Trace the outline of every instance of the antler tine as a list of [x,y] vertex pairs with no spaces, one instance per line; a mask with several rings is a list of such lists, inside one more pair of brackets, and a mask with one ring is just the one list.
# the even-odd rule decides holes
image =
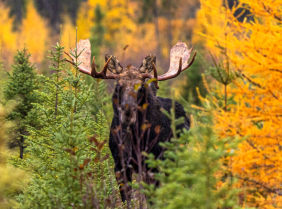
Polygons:
[[109,79],[117,79],[119,76],[115,74],[107,75],[106,76],[108,65],[112,57],[111,55],[105,64],[101,72],[98,73],[96,70],[95,65],[95,56],[93,57],[92,66],[92,71],[91,73],[92,77],[96,78]]
[[[96,70],[95,57],[95,55],[92,60],[91,69],[85,69],[79,66],[77,66],[80,72],[85,74],[90,75],[94,78],[111,79],[116,79],[120,76],[114,74],[110,75],[106,75],[107,70],[109,62],[110,62],[112,56],[108,59],[104,66],[102,71],[98,73]],[[74,58],[68,53],[64,51],[64,53],[72,60],[66,59],[67,63],[68,62],[73,65],[75,65]]]
[[108,65],[112,57],[111,55],[105,64],[101,72],[97,74],[102,77],[100,78],[107,79],[115,79],[119,78],[119,75],[118,74],[114,74],[106,75],[107,69],[108,69]]
[[106,74],[108,66],[109,63],[112,57],[111,55],[105,64],[101,72],[99,73],[106,78]]
[[[74,60],[73,62],[73,57],[70,56],[72,55],[70,55],[66,52],[64,50],[64,53],[72,60],[66,59],[66,61],[73,65],[75,65]],[[79,66],[76,67],[80,70],[79,71],[85,74],[91,75],[91,73],[87,70]]]
[[157,72],[154,62],[153,64],[154,78],[157,80],[153,81],[157,89],[159,89],[158,83],[158,79]]
[[181,72],[182,70],[182,56],[179,61],[179,67],[177,72],[174,77],[178,76]]
[[186,67],[182,69],[182,58],[180,58],[179,62],[179,66],[177,72],[173,71],[176,73],[173,74],[169,73],[159,76],[158,77],[158,81],[162,81],[177,77],[179,74],[188,68],[192,65],[195,59],[196,55],[196,53],[194,53],[193,57]]
[[181,72],[185,70],[190,67],[193,63],[195,59],[196,55],[196,52],[195,52],[191,60],[186,67],[181,70]]
[[97,78],[98,73],[97,73],[95,65],[96,65],[95,62],[95,56],[93,56],[91,68],[91,76],[95,78],[96,76]]
[[[176,77],[183,71],[182,68],[182,56],[179,61],[179,66],[177,71],[173,74],[171,74],[171,73],[167,75],[165,74],[161,76],[158,76],[157,80],[160,81],[166,80]],[[187,68],[186,66],[185,68]]]

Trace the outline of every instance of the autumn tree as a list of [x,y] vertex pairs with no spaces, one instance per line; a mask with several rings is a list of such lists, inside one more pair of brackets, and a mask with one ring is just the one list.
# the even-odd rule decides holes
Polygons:
[[46,24],[45,20],[40,16],[36,10],[32,1],[29,1],[27,5],[27,13],[25,17],[22,21],[22,24],[18,32],[18,43],[22,47],[26,46],[30,49],[28,50],[34,55],[30,58],[34,62],[41,62],[46,54],[47,49],[46,46],[48,42],[49,38],[49,31]]
[[47,27],[46,23],[43,19],[37,12],[34,6],[32,1],[27,1],[24,5],[26,12],[21,18],[21,24],[17,24],[16,31],[14,27],[15,16],[10,16],[10,10],[8,6],[6,6],[10,3],[5,4],[0,1],[0,14],[1,12],[0,20],[0,24],[1,32],[0,37],[1,53],[1,57],[4,64],[5,69],[9,72],[9,67],[13,61],[13,57],[16,52],[18,48],[22,48],[25,46],[27,46],[32,54],[34,55],[30,58],[38,64],[40,64],[44,58],[46,51],[46,45],[49,39],[48,35],[49,31]]
[[10,10],[2,3],[0,3],[0,14],[1,12],[0,21],[0,29],[1,27],[0,42],[1,54],[0,54],[2,62],[3,61],[5,61],[5,64],[12,61],[12,56],[16,51],[17,47],[16,40],[16,34],[13,30],[13,24],[14,18],[10,18],[9,16]]
[[82,1],[83,0],[75,0],[71,1],[63,0],[59,1],[55,0],[44,1],[38,0],[34,0],[37,9],[40,14],[47,19],[50,24],[56,33],[59,33],[59,27],[63,22],[63,14],[66,13],[70,16],[73,24],[75,23],[77,16],[77,12],[79,8]]
[[16,0],[2,0],[10,9],[10,13],[9,13],[11,17],[15,17],[14,21],[14,25],[17,26],[19,26],[20,25],[22,20],[26,14],[26,12],[27,0],[18,1]]
[[92,27],[91,31],[91,35],[90,40],[92,48],[91,49],[91,57],[96,56],[97,58],[100,54],[100,49],[103,44],[104,40],[105,26],[104,28],[103,22],[102,22],[105,15],[105,14],[102,13],[100,5],[98,4],[95,9],[95,20],[94,18],[95,25]]
[[[233,185],[243,190],[240,200],[240,204],[246,207],[267,208],[280,208],[282,199],[281,188],[281,130],[281,88],[282,84],[281,75],[282,70],[281,59],[281,31],[281,1],[270,1],[242,0],[231,8],[209,0],[202,0],[201,12],[203,16],[203,24],[206,50],[210,51],[214,60],[212,70],[217,73],[219,84],[210,89],[218,96],[212,96],[207,102],[215,107],[214,115],[215,127],[221,137],[232,136],[244,136],[248,138],[238,146],[237,156],[230,158],[228,165],[230,174],[239,181]],[[235,14],[238,9],[248,9],[253,17],[253,21],[245,21],[240,22]]]

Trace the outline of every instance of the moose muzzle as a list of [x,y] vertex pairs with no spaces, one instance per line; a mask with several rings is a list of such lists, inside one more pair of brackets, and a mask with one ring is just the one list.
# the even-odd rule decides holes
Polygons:
[[129,92],[125,91],[123,96],[121,104],[121,111],[120,109],[121,117],[121,122],[125,125],[130,125],[135,123],[136,122],[137,112],[137,103],[136,98],[132,97],[129,93]]

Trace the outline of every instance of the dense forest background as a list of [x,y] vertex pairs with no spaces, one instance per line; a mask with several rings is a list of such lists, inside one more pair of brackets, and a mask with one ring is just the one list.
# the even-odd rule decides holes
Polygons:
[[[202,0],[107,0],[103,1],[95,0],[0,0],[0,185],[0,208],[179,208],[282,208],[281,141],[281,110],[282,100],[281,89],[282,55],[281,41],[282,1],[264,0],[228,0],[224,1]],[[136,180],[133,184],[135,195],[127,205],[121,203],[113,169],[113,161],[108,146],[109,129],[113,113],[111,105],[111,95],[114,89],[114,82],[88,78],[79,73],[78,69],[66,63],[63,52],[75,47],[77,40],[90,38],[92,56],[96,57],[97,69],[103,67],[105,54],[114,54],[123,66],[134,65],[138,67],[147,54],[157,54],[157,71],[164,73],[169,69],[169,50],[179,41],[183,41],[197,52],[196,60],[192,66],[175,79],[159,83],[158,96],[174,98],[183,105],[191,121],[191,129],[164,145],[169,160],[161,161],[148,156],[148,163],[166,174],[156,176],[161,183],[160,187],[156,188]],[[148,206],[142,195],[155,204]]]

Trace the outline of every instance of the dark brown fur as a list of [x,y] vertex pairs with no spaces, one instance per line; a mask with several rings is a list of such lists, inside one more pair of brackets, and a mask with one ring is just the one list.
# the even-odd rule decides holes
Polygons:
[[[131,195],[131,189],[128,184],[132,179],[132,173],[135,172],[142,176],[143,182],[159,184],[147,174],[150,173],[159,172],[155,169],[151,170],[145,163],[145,158],[142,154],[143,151],[154,154],[156,158],[162,159],[164,149],[159,144],[159,142],[169,141],[172,135],[172,132],[170,127],[171,123],[170,119],[162,113],[161,108],[170,111],[172,106],[172,99],[157,97],[155,85],[151,83],[148,85],[142,77],[139,68],[131,67],[128,69],[123,69],[122,73],[120,73],[120,78],[117,82],[112,99],[113,103],[114,115],[112,122],[109,142],[109,146],[115,163],[115,170],[118,183],[121,185],[121,196],[123,201],[128,200],[129,202]],[[175,102],[175,108],[176,118],[184,117],[185,121],[183,124],[177,126],[177,130],[185,128],[189,130],[190,123],[182,106],[177,102]],[[156,133],[157,127],[160,127],[160,132]],[[146,124],[148,128],[144,129],[144,124]]]

